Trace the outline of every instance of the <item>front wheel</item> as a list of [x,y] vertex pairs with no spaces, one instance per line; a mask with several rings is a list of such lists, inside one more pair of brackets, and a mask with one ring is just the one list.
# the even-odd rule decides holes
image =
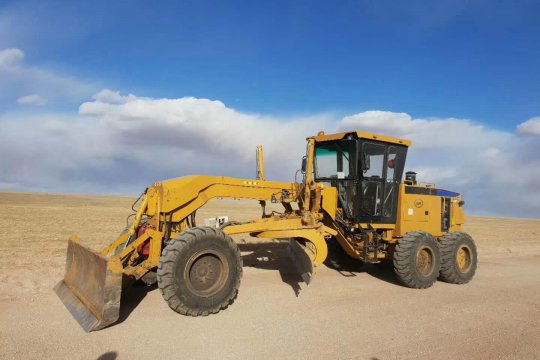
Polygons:
[[180,314],[195,316],[206,315],[219,312],[233,302],[237,295],[242,273],[242,260],[238,247],[229,236],[219,229],[207,227],[189,229],[180,234],[164,248],[158,268],[157,275],[158,286],[169,307]]

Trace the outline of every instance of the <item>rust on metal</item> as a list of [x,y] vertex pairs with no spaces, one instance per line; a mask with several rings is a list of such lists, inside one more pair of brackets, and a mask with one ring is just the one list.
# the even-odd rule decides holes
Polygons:
[[119,258],[115,257],[108,259],[98,253],[91,250],[77,242],[70,239],[68,243],[66,270],[65,277],[53,289],[73,316],[87,332],[103,328],[117,321],[119,314],[122,280],[122,266]]

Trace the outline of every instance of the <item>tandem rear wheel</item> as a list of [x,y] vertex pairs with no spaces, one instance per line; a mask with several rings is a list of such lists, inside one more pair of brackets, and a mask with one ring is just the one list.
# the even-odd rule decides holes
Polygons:
[[164,248],[157,271],[157,278],[158,286],[169,307],[180,314],[194,316],[203,316],[218,312],[224,309],[233,302],[237,295],[242,273],[242,261],[239,249],[232,239],[221,230],[208,227],[201,227],[188,230],[180,234]]
[[474,241],[471,236],[463,232],[450,232],[443,236],[437,241],[431,234],[421,231],[413,231],[405,235],[397,244],[394,253],[393,260],[394,270],[398,279],[403,285],[413,288],[428,288],[438,279],[442,281],[454,284],[466,284],[474,277],[477,266],[477,249]]
[[394,271],[399,281],[404,285],[411,288],[424,289],[432,286],[438,277],[441,266],[441,255],[437,241],[431,234],[421,231],[414,231],[406,234],[397,244],[394,252],[393,259]]
[[440,246],[442,262],[439,279],[446,282],[456,284],[464,284],[469,282],[474,276],[476,271],[478,258],[477,257],[477,249],[474,241],[471,236],[464,232],[451,232],[440,238]]

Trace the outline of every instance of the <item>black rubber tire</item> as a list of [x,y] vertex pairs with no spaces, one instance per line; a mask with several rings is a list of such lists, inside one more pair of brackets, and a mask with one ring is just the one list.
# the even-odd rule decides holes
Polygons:
[[[403,238],[398,241],[394,252],[393,259],[394,271],[398,279],[403,285],[412,288],[421,289],[430,288],[438,278],[441,264],[441,259],[439,247],[436,239],[431,234],[421,231],[414,231],[406,234]],[[417,268],[418,254],[423,249],[427,249],[427,252],[431,252],[431,264],[428,274],[421,274]]]
[[157,283],[157,271],[155,270],[151,270],[146,273],[139,279],[141,283],[147,286],[151,286]]
[[[477,249],[474,241],[470,235],[464,232],[451,232],[440,238],[441,261],[442,259],[441,269],[439,279],[445,282],[456,284],[464,284],[469,282],[474,277],[477,267],[478,256],[477,253]],[[470,264],[465,272],[460,271],[457,261],[457,254],[459,249],[464,246],[470,250]]]
[[[242,260],[239,248],[230,237],[221,230],[209,227],[194,227],[180,234],[167,245],[163,250],[157,272],[157,278],[158,286],[169,307],[180,314],[192,316],[204,316],[218,312],[232,304],[237,296],[242,274]],[[206,251],[210,251],[219,256],[222,266],[227,266],[228,272],[224,278],[223,285],[218,286],[216,292],[206,296],[202,296],[194,291],[190,281],[185,278],[190,276],[191,269],[186,269],[194,255]]]
[[326,258],[324,261],[324,265],[332,269],[339,271],[345,271],[360,270],[364,264],[359,260],[348,255],[338,242],[335,237],[327,240],[328,253]]

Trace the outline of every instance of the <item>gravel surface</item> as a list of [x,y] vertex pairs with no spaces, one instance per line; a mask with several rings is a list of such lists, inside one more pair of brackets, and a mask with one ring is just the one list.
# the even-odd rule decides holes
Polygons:
[[[243,252],[245,268],[238,298],[228,309],[214,316],[193,318],[178,315],[168,308],[157,288],[140,286],[129,288],[123,294],[121,318],[119,323],[98,332],[84,333],[52,291],[52,287],[63,275],[66,240],[71,232],[80,233],[82,241],[97,249],[108,243],[123,226],[133,198],[80,196],[0,193],[0,216],[3,220],[0,248],[4,258],[0,266],[0,358],[12,359],[136,359],[140,358],[213,359],[264,358],[392,359],[397,358],[540,359],[540,220],[467,218],[467,229],[479,245],[480,261],[476,277],[470,284],[458,286],[439,282],[427,290],[413,290],[397,285],[391,268],[348,264],[341,272],[322,265],[309,288],[301,283],[280,242],[259,243],[249,238],[237,238]],[[199,215],[201,223],[204,217],[226,214],[237,220],[246,220],[260,215],[258,206],[243,202],[224,201],[209,204]]]

